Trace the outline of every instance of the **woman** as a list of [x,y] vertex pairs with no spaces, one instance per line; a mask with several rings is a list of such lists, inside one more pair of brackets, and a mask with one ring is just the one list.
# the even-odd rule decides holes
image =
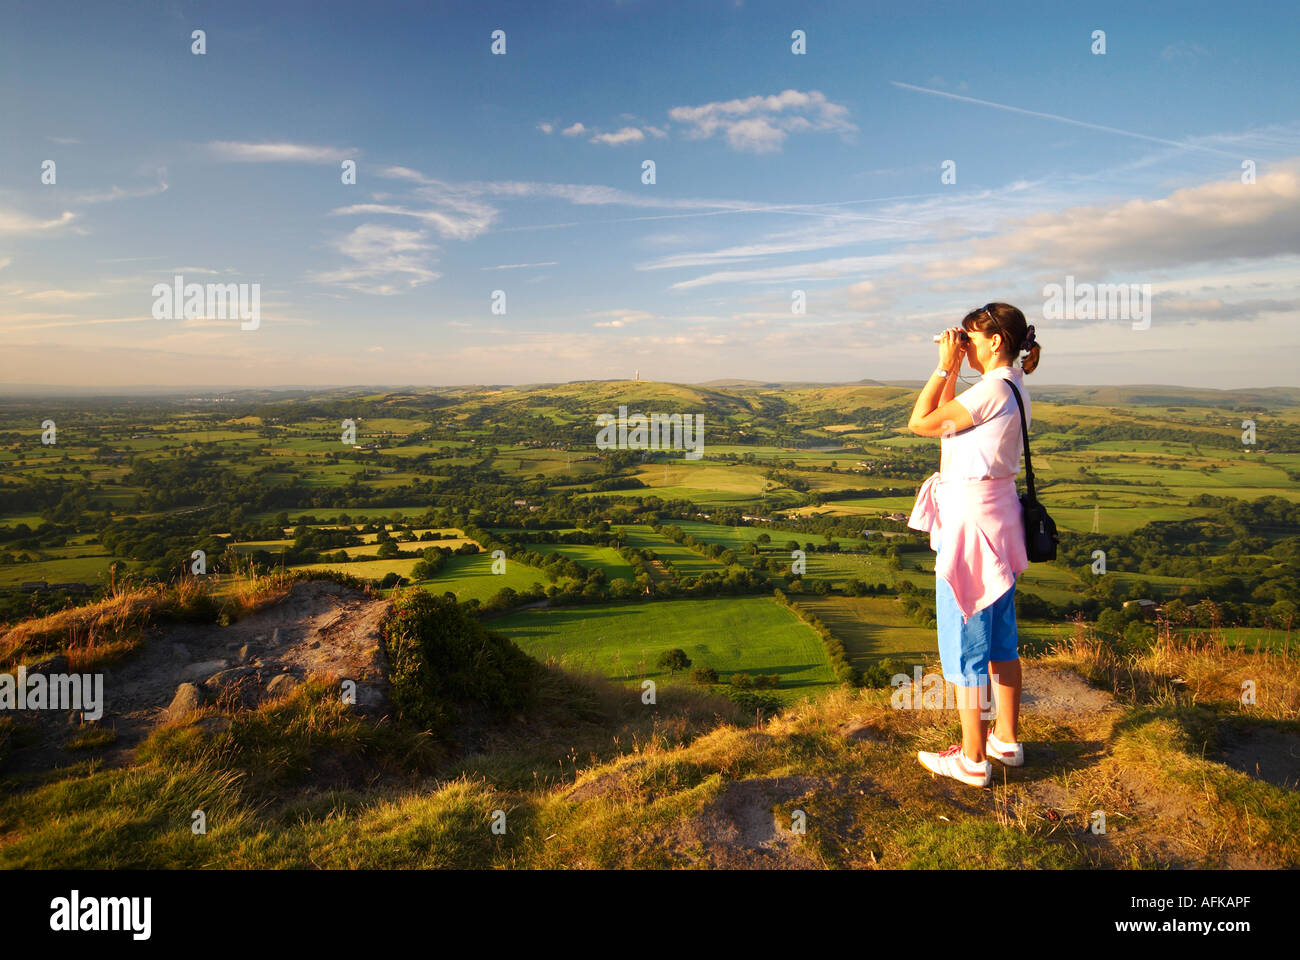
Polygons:
[[[990,756],[1009,766],[1023,765],[1023,747],[1016,737],[1021,681],[1014,599],[1016,579],[1028,566],[1021,508],[1014,482],[1024,456],[1019,408],[1008,380],[1019,388],[1027,424],[1031,419],[1031,402],[1022,378],[1037,367],[1040,351],[1033,329],[1020,310],[1006,303],[991,303],[964,316],[960,328],[948,328],[939,339],[939,363],[916,402],[908,427],[919,436],[941,437],[941,467],[921,486],[908,526],[931,532],[931,546],[936,552],[936,599],[939,649],[945,679],[956,687],[963,743],[938,752],[919,751],[918,760],[933,772],[975,786],[986,786],[992,779]],[[964,357],[982,378],[956,398],[955,382]],[[997,710],[995,727],[986,730],[989,674]],[[1018,369],[1012,364],[1019,353],[1027,353]]]

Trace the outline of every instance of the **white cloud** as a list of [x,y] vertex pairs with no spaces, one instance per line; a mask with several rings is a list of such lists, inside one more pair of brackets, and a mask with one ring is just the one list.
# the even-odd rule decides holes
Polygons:
[[423,231],[409,231],[372,223],[361,225],[335,243],[336,249],[354,262],[354,266],[312,275],[313,280],[362,292],[380,295],[395,295],[439,278],[441,274],[429,268],[429,255],[438,248],[427,241],[427,234]]
[[696,106],[677,106],[668,111],[670,119],[691,127],[687,134],[691,139],[705,139],[721,131],[731,148],[738,151],[760,153],[779,150],[789,132],[830,131],[845,135],[858,129],[848,118],[848,108],[830,101],[819,91],[803,92],[788,88],[780,94],[712,102]]
[[551,134],[555,127],[549,123],[539,123],[537,128],[547,135]]
[[91,291],[74,292],[59,289],[30,292],[23,295],[25,299],[41,301],[59,301],[87,299],[103,295],[99,292]]
[[614,133],[608,133],[598,134],[590,138],[590,142],[616,146],[628,143],[635,143],[643,141],[645,137],[641,130],[633,127],[625,127]]
[[257,143],[233,141],[212,141],[207,144],[208,149],[220,159],[237,162],[339,163],[343,160],[356,157],[358,151],[351,148],[340,148],[283,142],[273,143]]
[[611,319],[597,321],[593,325],[598,328],[620,328],[629,326],[640,321],[654,319],[655,314],[641,310],[616,310],[599,311],[587,315],[593,317],[607,317]]
[[1018,255],[1031,266],[1058,267],[1069,263],[1077,277],[1084,269],[1128,271],[1189,265],[1231,258],[1259,259],[1300,253],[1300,161],[1292,160],[1258,174],[1256,184],[1246,185],[1236,179],[1216,181],[1179,190],[1156,200],[1136,199],[1113,206],[1084,206],[1028,217],[990,241],[981,241],[978,246],[1001,255]]
[[560,132],[564,135],[572,137],[581,135],[588,130],[581,122],[576,122]]
[[0,234],[26,235],[33,234],[69,225],[76,219],[77,215],[70,211],[64,211],[58,218],[51,220],[40,220],[17,211],[0,209]]
[[407,203],[366,203],[349,205],[331,211],[336,215],[368,215],[379,214],[414,218],[434,228],[444,238],[460,240],[474,239],[488,230],[500,215],[498,209],[476,198],[476,190],[425,176],[414,169],[398,166],[390,166],[378,170],[379,177],[408,181],[417,185]]

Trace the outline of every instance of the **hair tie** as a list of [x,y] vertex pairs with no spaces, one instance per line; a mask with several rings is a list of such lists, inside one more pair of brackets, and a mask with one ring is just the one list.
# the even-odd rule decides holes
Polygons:
[[1032,324],[1027,327],[1027,332],[1021,347],[1021,352],[1028,352],[1036,345],[1035,328]]

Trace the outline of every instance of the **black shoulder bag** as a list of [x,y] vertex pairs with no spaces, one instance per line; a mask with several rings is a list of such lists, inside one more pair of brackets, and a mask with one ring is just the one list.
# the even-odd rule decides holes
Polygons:
[[1028,492],[1019,496],[1026,539],[1026,552],[1030,562],[1044,562],[1054,560],[1057,555],[1058,536],[1056,526],[1044,507],[1037,499],[1035,492],[1026,421],[1022,399],[1015,383],[1008,379],[1008,383],[1014,392],[1020,413],[1027,480]]

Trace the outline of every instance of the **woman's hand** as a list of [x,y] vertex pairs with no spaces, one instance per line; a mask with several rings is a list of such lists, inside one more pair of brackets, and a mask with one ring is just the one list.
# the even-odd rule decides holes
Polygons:
[[966,351],[966,344],[960,340],[961,328],[953,327],[945,330],[941,336],[938,347],[939,353],[939,364],[944,369],[951,370],[955,368],[959,368]]

